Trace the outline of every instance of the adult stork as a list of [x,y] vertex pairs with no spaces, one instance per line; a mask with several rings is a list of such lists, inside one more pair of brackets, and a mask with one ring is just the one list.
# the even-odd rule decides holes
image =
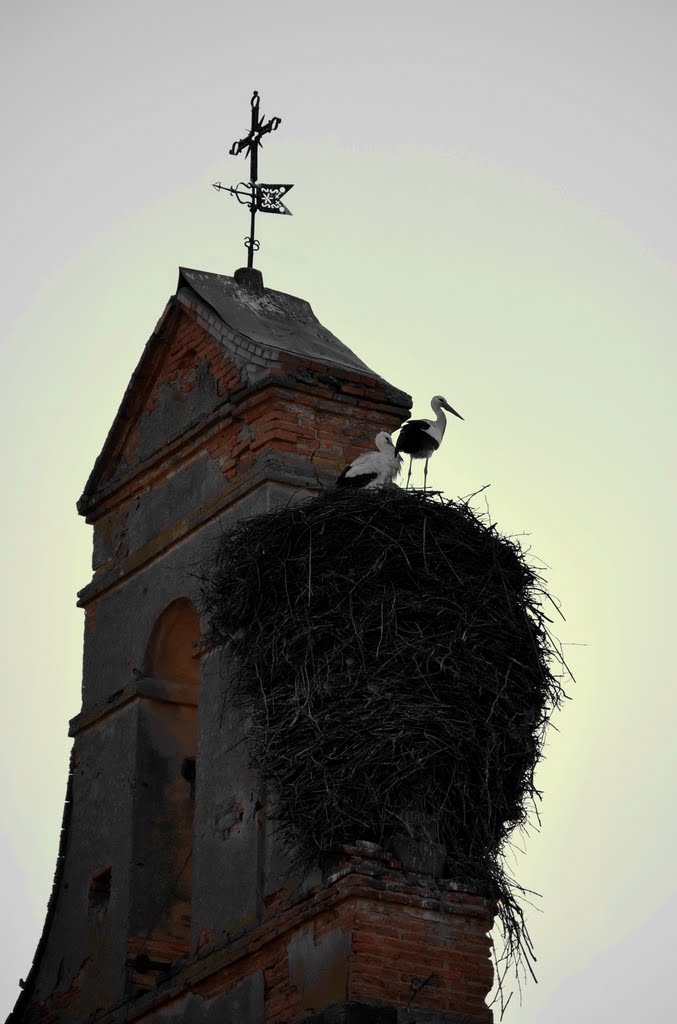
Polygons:
[[382,487],[394,482],[402,467],[402,458],[396,453],[390,434],[383,431],[376,435],[375,440],[376,451],[372,451],[359,455],[340,475],[335,484],[340,487],[367,488]]
[[443,411],[445,409],[456,417],[463,419],[461,415],[451,407],[444,397],[436,394],[432,399],[430,404],[436,416],[435,420],[425,419],[409,420],[401,426],[395,449],[396,454],[403,452],[409,455],[410,459],[406,486],[408,489],[411,475],[413,459],[425,459],[424,478],[424,491],[427,485],[428,458],[440,447],[446,428],[446,417]]

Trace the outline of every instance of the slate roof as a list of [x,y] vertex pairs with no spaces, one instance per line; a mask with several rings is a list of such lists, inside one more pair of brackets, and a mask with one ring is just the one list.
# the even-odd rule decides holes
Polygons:
[[194,292],[201,303],[208,305],[221,320],[236,333],[256,343],[308,359],[331,364],[375,376],[372,370],[345,345],[320,323],[308,302],[300,298],[267,288],[259,295],[242,287],[231,277],[180,267],[177,294],[186,288]]

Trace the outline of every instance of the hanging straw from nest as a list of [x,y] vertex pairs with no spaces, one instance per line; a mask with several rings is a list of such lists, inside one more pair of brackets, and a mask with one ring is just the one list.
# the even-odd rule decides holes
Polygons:
[[511,831],[525,825],[538,794],[533,781],[547,722],[564,697],[560,682],[564,667],[544,613],[545,585],[517,542],[503,537],[465,502],[391,488],[374,491],[333,492],[242,522],[221,539],[204,571],[203,601],[210,625],[207,642],[223,646],[236,665],[227,697],[250,718],[249,746],[252,764],[276,795],[275,813],[281,835],[299,867],[307,870],[338,845],[368,839],[390,848],[416,840],[443,852],[443,875],[497,900],[507,962],[530,961],[530,946],[517,896],[522,891],[506,874],[502,854]]

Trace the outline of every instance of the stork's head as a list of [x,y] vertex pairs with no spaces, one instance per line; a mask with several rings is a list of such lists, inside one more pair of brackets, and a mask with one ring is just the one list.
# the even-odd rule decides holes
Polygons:
[[464,419],[447,401],[443,396],[437,395],[432,398],[431,405],[436,413],[441,407],[458,418]]
[[376,435],[375,442],[376,448],[381,452],[387,451],[389,448],[393,448],[393,442],[390,434],[384,431],[383,431]]

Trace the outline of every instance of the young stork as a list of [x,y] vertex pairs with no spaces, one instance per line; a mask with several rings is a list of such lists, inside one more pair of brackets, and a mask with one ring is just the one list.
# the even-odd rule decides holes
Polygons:
[[395,451],[390,434],[384,431],[377,434],[375,439],[376,451],[371,451],[360,455],[341,473],[336,482],[336,486],[371,488],[382,487],[394,482],[402,467],[402,458]]
[[446,428],[446,419],[443,408],[462,420],[461,415],[451,407],[443,396],[438,395],[433,397],[430,404],[436,416],[435,420],[423,419],[407,421],[401,426],[395,450],[398,455],[402,451],[410,456],[409,470],[406,485],[408,489],[411,475],[413,459],[425,459],[424,478],[424,491],[427,485],[428,458],[440,447]]

